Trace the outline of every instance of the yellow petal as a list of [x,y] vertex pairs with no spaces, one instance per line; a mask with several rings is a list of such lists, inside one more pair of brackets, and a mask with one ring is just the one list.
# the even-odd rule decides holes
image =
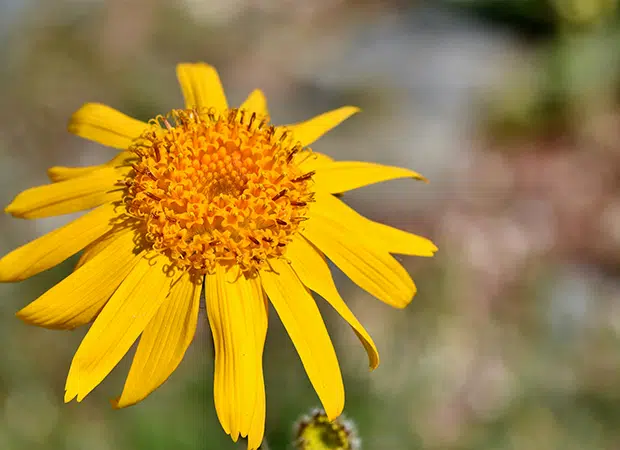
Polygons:
[[360,111],[358,107],[347,106],[324,113],[309,120],[299,123],[285,126],[289,129],[293,131],[293,141],[299,141],[304,147],[310,145],[322,136],[356,113]]
[[125,189],[118,183],[123,176],[123,171],[111,168],[104,168],[74,179],[28,189],[22,192],[4,210],[16,217],[31,219],[61,215],[89,209],[105,203],[121,200]]
[[113,228],[119,213],[117,204],[105,204],[66,225],[47,234],[17,249],[0,259],[0,281],[20,281],[55,266],[74,254]]
[[213,107],[219,111],[222,111],[228,108],[226,96],[216,69],[209,65],[202,63],[185,63],[177,65],[177,77],[181,87],[187,108],[203,109]]
[[323,216],[329,216],[352,230],[365,237],[366,242],[370,242],[391,253],[428,257],[432,257],[438,249],[429,239],[371,220],[361,215],[342,201],[332,195],[317,191],[315,195],[316,202],[313,206],[315,212]]
[[142,256],[134,251],[135,231],[127,230],[118,233],[111,239],[105,249],[78,270],[73,273],[17,313],[18,317],[29,324],[54,329],[72,329],[90,322],[95,318],[117,288]]
[[131,143],[133,139],[137,138],[149,126],[146,123],[132,118],[106,105],[95,103],[87,103],[72,115],[68,127],[69,132],[81,137],[100,143],[107,146],[122,149],[127,149]]
[[93,242],[84,248],[80,257],[74,268],[74,271],[78,269],[88,261],[105,249],[109,244],[111,240],[115,238],[115,232],[109,232]]
[[151,320],[142,334],[122,393],[119,399],[114,402],[114,406],[119,408],[132,405],[142,400],[166,381],[182,360],[186,351],[193,339],[196,330],[202,281],[192,280],[189,273],[185,273],[173,286],[168,297]]
[[259,378],[257,381],[259,387],[254,412],[248,433],[248,443],[247,450],[258,450],[263,440],[265,427],[266,409],[266,403],[264,383],[264,378],[262,366],[262,360],[260,369]]
[[[76,397],[78,402],[82,400],[102,381],[124,356],[151,320],[169,293],[173,279],[166,271],[168,259],[160,255],[141,258],[133,269],[114,293],[98,316],[80,345],[73,359],[65,387],[65,403]],[[80,270],[84,270],[95,258]]]
[[301,171],[305,173],[315,170],[326,165],[330,164],[333,160],[332,158],[324,154],[317,152],[309,152],[303,151],[296,154],[293,160],[293,163],[298,166]]
[[422,175],[408,169],[371,163],[363,162],[338,161],[318,167],[313,179],[318,189],[332,193],[341,193],[362,187],[368,185],[390,180],[401,178],[412,178],[427,181]]
[[261,277],[264,289],[288,333],[300,357],[307,374],[330,420],[334,419],[341,413],[344,406],[344,389],[340,369],[332,343],[315,301],[295,273],[292,267],[284,261],[279,259],[270,260],[274,272],[268,271],[261,271]]
[[262,115],[267,116],[268,114],[267,101],[263,92],[259,89],[255,89],[255,90],[251,92],[245,101],[241,104],[240,109],[244,109],[250,112],[255,112]]
[[260,283],[260,278],[247,279],[241,274],[235,277],[230,273],[226,273],[224,267],[218,266],[215,273],[206,276],[205,281],[206,308],[213,337],[215,351],[214,400],[218,417],[225,431],[236,442],[239,436],[246,436],[256,449],[262,440],[264,426],[264,386],[262,378],[262,357],[267,328],[267,307]]
[[436,245],[430,240],[424,237],[407,232],[378,222],[372,221],[362,216],[358,216],[362,219],[366,221],[366,226],[380,242],[390,253],[428,257],[432,257],[438,249]]
[[293,269],[305,286],[318,294],[331,304],[334,309],[347,321],[360,340],[367,352],[371,369],[375,369],[379,364],[379,357],[377,349],[372,339],[342,299],[333,281],[330,269],[323,257],[310,243],[300,236],[296,236],[288,246],[286,256],[290,260]]
[[310,210],[310,219],[305,222],[305,228],[301,233],[316,246],[344,272],[348,277],[362,288],[379,299],[397,308],[404,308],[411,300],[415,294],[416,288],[407,271],[388,252],[381,244],[373,240],[373,236],[364,234],[364,230],[354,228],[350,225],[341,221],[320,204],[321,200],[317,198]]
[[51,181],[58,182],[76,178],[107,167],[118,168],[126,167],[126,171],[122,173],[128,173],[130,169],[129,165],[130,161],[136,157],[134,153],[125,150],[124,152],[120,152],[111,160],[104,164],[82,167],[73,167],[55,166],[48,169],[47,174]]

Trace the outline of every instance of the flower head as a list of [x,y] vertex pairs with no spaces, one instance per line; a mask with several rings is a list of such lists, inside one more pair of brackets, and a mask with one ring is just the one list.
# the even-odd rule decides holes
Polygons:
[[206,308],[215,346],[214,402],[221,425],[234,440],[247,435],[249,449],[258,449],[264,433],[265,407],[262,356],[267,329],[268,303],[276,310],[294,344],[330,421],[337,418],[344,406],[344,390],[336,354],[311,292],[319,294],[349,323],[367,351],[371,369],[380,363],[375,344],[339,295],[326,262],[326,256],[363,289],[398,309],[407,305],[415,293],[415,284],[391,253],[430,256],[437,250],[430,240],[366,219],[333,195],[373,183],[404,177],[424,179],[412,170],[360,162],[335,162],[307,146],[359,110],[347,106],[294,125],[272,126],[262,92],[256,89],[239,108],[229,109],[217,72],[206,64],[180,64],[176,70],[185,99],[185,107],[144,123],[101,104],[86,104],[71,117],[69,132],[120,150],[107,164],[88,167],[52,167],[48,173],[53,183],[25,190],[5,210],[18,218],[38,218],[89,210],[84,216],[11,252],[0,260],[0,281],[19,281],[53,267],[79,251],[83,252],[73,273],[18,313],[26,323],[54,329],[69,329],[93,323],[73,358],[66,384],[65,401],[82,400],[108,375],[137,339],[139,343],[121,396],[112,403],[121,408],[142,400],[165,381],[179,364],[195,334],[201,290],[205,286]]

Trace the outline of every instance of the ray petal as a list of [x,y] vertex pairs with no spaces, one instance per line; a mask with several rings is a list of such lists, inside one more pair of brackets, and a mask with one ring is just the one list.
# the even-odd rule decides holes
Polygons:
[[214,274],[207,275],[205,280],[207,313],[213,336],[215,348],[214,400],[218,417],[225,431],[236,441],[239,436],[248,436],[250,447],[256,449],[262,440],[264,427],[265,407],[262,368],[262,357],[267,328],[267,307],[258,276],[250,279],[240,274],[236,279],[219,266]]
[[189,273],[185,273],[173,286],[168,297],[151,320],[142,334],[121,396],[113,403],[115,407],[120,408],[132,405],[142,400],[166,381],[178,366],[183,358],[187,349],[192,341],[196,330],[202,284],[192,279]]
[[[65,403],[77,397],[78,402],[83,400],[110,372],[119,362],[146,327],[170,292],[173,279],[166,271],[167,258],[160,255],[141,258],[111,297],[85,336],[73,359],[65,387]],[[93,261],[84,266],[82,270]]]
[[181,87],[187,108],[201,110],[213,107],[220,111],[226,110],[228,106],[224,90],[218,74],[215,68],[209,65],[202,63],[186,63],[177,65],[177,77]]
[[94,141],[113,148],[122,149],[127,149],[135,138],[139,137],[142,132],[148,127],[147,123],[132,118],[108,106],[97,103],[87,103],[74,113],[71,118],[68,127],[68,131],[80,137]]
[[261,270],[261,277],[264,289],[288,333],[299,355],[303,365],[314,388],[317,393],[330,420],[334,420],[341,413],[344,406],[344,389],[340,369],[334,348],[318,308],[310,293],[299,279],[291,266],[284,261],[279,259],[271,261],[273,271]]

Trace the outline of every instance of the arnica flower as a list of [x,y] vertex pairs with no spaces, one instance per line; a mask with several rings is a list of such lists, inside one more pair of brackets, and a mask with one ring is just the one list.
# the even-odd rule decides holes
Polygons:
[[83,251],[73,273],[16,314],[27,323],[53,329],[71,329],[93,322],[70,364],[64,401],[83,400],[110,372],[140,337],[122,394],[112,403],[119,408],[138,403],[163,383],[178,366],[195,333],[203,284],[215,351],[214,402],[221,425],[233,440],[247,436],[249,448],[256,449],[262,442],[266,410],[262,358],[268,322],[268,302],[273,306],[292,340],[329,419],[335,419],[344,407],[344,389],[336,353],[311,292],[319,294],[349,323],[367,351],[371,369],[380,363],[375,344],[344,302],[334,285],[326,257],[362,288],[393,307],[404,308],[417,291],[412,279],[391,253],[430,256],[437,250],[430,240],[369,220],[356,212],[334,195],[370,184],[398,178],[424,179],[412,170],[363,162],[337,162],[307,147],[328,131],[359,111],[354,107],[343,107],[294,125],[271,126],[263,93],[255,89],[238,109],[230,109],[216,70],[206,64],[181,64],[176,68],[186,106],[144,123],[101,104],[88,103],[71,116],[69,132],[121,151],[106,164],[89,167],[54,167],[48,170],[52,184],[31,188],[19,194],[5,210],[15,217],[33,219],[90,210],[80,218],[13,251],[0,260],[0,281],[18,281],[42,272]]

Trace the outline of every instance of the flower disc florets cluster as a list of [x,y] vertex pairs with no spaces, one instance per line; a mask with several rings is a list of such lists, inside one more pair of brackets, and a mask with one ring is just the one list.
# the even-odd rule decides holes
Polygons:
[[127,208],[130,214],[144,221],[147,241],[158,251],[167,255],[177,266],[206,274],[212,272],[217,264],[232,267],[237,266],[247,275],[268,264],[269,259],[283,256],[286,247],[306,217],[308,205],[312,200],[311,180],[313,173],[302,173],[294,162],[302,147],[294,142],[289,131],[272,127],[267,118],[241,110],[232,109],[219,114],[214,111],[174,110],[165,117],[159,117],[151,121],[151,127],[135,140],[130,149],[138,156],[127,182]]

